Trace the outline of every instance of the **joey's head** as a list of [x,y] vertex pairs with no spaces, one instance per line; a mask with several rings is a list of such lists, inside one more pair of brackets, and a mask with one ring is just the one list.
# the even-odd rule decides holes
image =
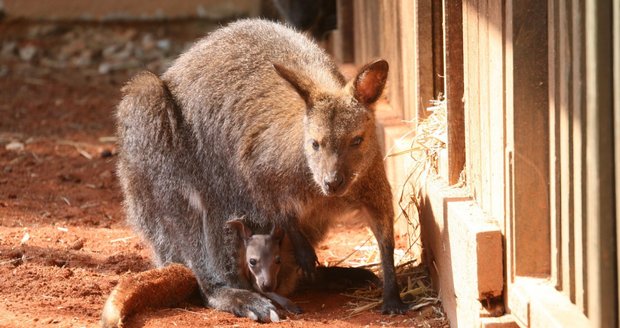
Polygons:
[[375,117],[374,113],[375,103],[381,96],[387,79],[388,63],[384,60],[378,60],[365,65],[353,79],[340,90],[323,90],[309,78],[303,74],[274,63],[275,70],[292,85],[306,103],[306,113],[304,119],[304,150],[307,164],[311,171],[315,182],[326,196],[344,196],[358,177],[363,176],[379,152],[375,131]]
[[245,261],[244,265],[249,273],[249,277],[252,282],[253,286],[257,291],[265,293],[275,291],[278,285],[277,279],[281,264],[280,255],[281,244],[284,236],[283,230],[278,227],[274,227],[269,234],[255,234],[246,226],[242,220],[233,220],[228,222],[237,232],[243,241],[245,249]]

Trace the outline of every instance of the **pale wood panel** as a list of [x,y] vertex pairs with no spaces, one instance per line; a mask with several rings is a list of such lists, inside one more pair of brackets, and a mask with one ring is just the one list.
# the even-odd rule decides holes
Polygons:
[[490,95],[489,90],[490,86],[489,55],[489,41],[488,37],[489,31],[488,8],[488,0],[478,0],[478,30],[479,38],[478,42],[479,70],[479,117],[480,143],[476,151],[480,152],[480,189],[479,204],[485,211],[489,212],[491,205],[491,187],[490,180],[491,168],[490,157],[491,134],[489,122],[490,114],[489,103],[490,105]]
[[559,89],[559,103],[560,157],[560,205],[561,225],[560,229],[561,237],[561,290],[574,301],[574,245],[572,240],[573,230],[573,189],[572,168],[573,164],[572,149],[572,102],[571,55],[572,51],[570,33],[572,22],[570,18],[570,2],[566,1],[558,2],[559,8],[558,14],[559,28],[558,42],[559,48],[559,56],[558,61],[559,73],[557,82]]
[[585,158],[584,148],[585,144],[585,119],[584,115],[585,105],[584,89],[585,85],[585,70],[584,29],[583,14],[584,10],[583,1],[579,0],[573,0],[571,9],[572,25],[571,35],[572,51],[572,60],[571,64],[572,80],[572,147],[573,157],[572,161],[573,169],[573,233],[570,237],[574,245],[574,257],[573,282],[574,290],[571,299],[582,311],[586,311],[587,294],[585,285],[587,280],[586,270],[587,264],[585,251],[586,249],[584,217],[585,196],[584,192]]
[[403,96],[402,103],[403,119],[412,122],[417,122],[417,116],[418,110],[417,101],[419,94],[417,86],[419,84],[416,74],[417,59],[415,25],[416,27],[415,8],[415,2],[412,0],[404,0],[402,1],[397,1],[397,9],[398,25],[400,44],[400,51],[398,54],[401,59],[402,82]]
[[505,115],[504,103],[503,32],[503,2],[491,0],[488,4],[489,38],[489,51],[488,55],[489,63],[489,123],[491,135],[490,154],[490,169],[491,191],[490,215],[499,222],[500,227],[504,228],[504,191],[505,187],[504,170],[504,163],[505,135],[504,121]]
[[613,56],[612,45],[612,6],[611,1],[586,0],[585,9],[586,88],[586,179],[587,183],[586,210],[586,219],[588,247],[587,251],[588,265],[588,316],[595,327],[618,327],[618,301],[616,292],[617,276],[616,250],[614,222],[615,218],[614,191],[614,167],[610,163],[614,162],[613,109],[614,104],[613,93],[612,60]]
[[473,197],[479,201],[481,191],[480,137],[480,126],[479,73],[479,64],[480,58],[478,52],[478,29],[479,25],[478,16],[478,0],[470,0],[466,2],[466,12],[463,14],[467,16],[467,26],[462,27],[467,35],[467,43],[464,47],[464,55],[467,59],[467,74],[465,77],[465,131],[467,143],[466,148],[470,150],[466,152],[467,181]]
[[550,135],[549,139],[550,165],[550,181],[549,185],[550,193],[550,209],[551,269],[551,274],[550,279],[555,288],[561,288],[562,283],[561,250],[561,207],[560,160],[560,146],[561,142],[560,131],[560,88],[558,84],[560,73],[559,57],[562,55],[559,47],[560,31],[559,15],[560,7],[559,0],[549,1],[550,18],[549,23],[550,28],[549,39],[549,107]]

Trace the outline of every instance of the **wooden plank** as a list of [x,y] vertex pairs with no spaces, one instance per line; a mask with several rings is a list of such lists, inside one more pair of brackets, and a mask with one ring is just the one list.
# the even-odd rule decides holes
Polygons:
[[432,29],[432,0],[420,0],[415,2],[416,32],[417,58],[416,66],[417,86],[419,103],[416,104],[417,108],[417,113],[419,118],[424,118],[428,116],[426,109],[429,105],[429,101],[434,99],[433,88],[433,72]]
[[402,62],[402,74],[403,78],[401,82],[404,91],[403,98],[403,119],[413,123],[417,122],[417,102],[419,95],[419,91],[416,86],[419,82],[416,75],[417,52],[416,51],[416,34],[415,27],[416,23],[415,10],[415,3],[411,0],[396,2],[398,6],[397,12],[398,16],[398,28],[400,35],[400,51],[399,55]]
[[585,164],[585,119],[584,115],[585,105],[584,89],[585,85],[585,70],[584,27],[583,14],[584,10],[583,1],[579,0],[573,0],[571,5],[572,29],[571,33],[572,41],[571,59],[572,85],[572,150],[573,156],[572,160],[573,168],[573,235],[571,239],[574,246],[574,268],[572,272],[574,276],[573,293],[571,299],[583,313],[586,309],[587,295],[585,286],[587,279],[585,267],[587,263],[585,251],[586,250],[584,210],[585,202],[584,186]]
[[468,62],[468,67],[466,79],[467,91],[467,96],[465,106],[465,131],[468,143],[466,146],[467,179],[468,185],[474,198],[479,201],[481,191],[480,166],[480,154],[481,150],[480,137],[480,128],[479,123],[480,119],[479,104],[479,70],[478,70],[480,59],[478,51],[478,0],[469,0],[467,3],[467,43],[464,47],[464,52],[467,52]]
[[505,131],[504,127],[505,117],[504,92],[503,45],[503,1],[488,1],[489,39],[489,83],[490,87],[489,108],[489,121],[491,137],[490,152],[490,158],[491,200],[490,213],[493,218],[498,221],[503,230],[505,214],[504,199],[505,181],[503,172],[504,168]]
[[341,63],[354,63],[354,49],[355,47],[353,25],[353,0],[337,0],[337,30],[334,34],[334,57]]
[[550,138],[549,142],[550,162],[550,207],[551,271],[551,275],[550,279],[554,287],[560,289],[562,284],[561,263],[561,217],[560,150],[561,139],[560,132],[560,70],[559,59],[561,51],[559,45],[560,34],[562,33],[559,21],[560,0],[554,0],[549,2],[549,10],[551,14],[549,16],[549,52],[549,116]]
[[513,36],[512,40],[513,118],[514,129],[512,137],[514,138],[513,177],[513,219],[514,229],[513,233],[515,246],[515,274],[520,275],[550,275],[550,227],[548,189],[549,173],[549,157],[547,140],[549,135],[548,106],[548,72],[547,61],[540,58],[548,58],[547,17],[547,3],[536,0],[520,0],[512,3]]
[[[617,256],[616,261],[617,265],[620,264],[620,140],[620,113],[620,100],[616,98],[614,101],[614,111],[615,155],[615,160],[614,164],[616,181],[615,179],[616,227],[616,252]],[[614,83],[614,95],[620,95],[620,12],[620,1],[613,2],[613,51]],[[620,268],[617,273],[617,295],[620,295]],[[620,300],[617,305],[616,313],[620,313]],[[620,322],[620,317],[616,319]]]
[[433,99],[437,99],[441,95],[445,95],[444,84],[444,57],[443,50],[444,52],[443,33],[443,0],[432,0],[432,41],[433,63]]
[[612,1],[586,0],[585,8],[586,88],[586,165],[587,197],[586,218],[588,248],[587,253],[588,257],[588,316],[595,327],[618,327],[617,270],[617,261],[614,222],[615,218],[614,191],[614,167],[608,164],[614,162],[613,107],[613,80],[611,68],[613,63],[612,41]]
[[463,72],[463,13],[462,2],[458,1],[450,1],[444,0],[444,33],[445,77],[447,102],[448,146],[448,183],[451,185],[458,182],[461,172],[464,169],[465,159],[464,105],[463,102],[464,88],[463,83],[464,79]]
[[561,224],[561,267],[562,281],[561,290],[574,302],[574,265],[573,226],[573,187],[572,170],[573,166],[572,145],[572,100],[571,96],[572,90],[571,67],[572,54],[571,35],[570,3],[562,0],[559,4],[558,20],[559,24],[559,74],[558,78],[559,86],[559,93],[560,119],[559,123],[560,133],[560,194],[561,202],[560,206]]
[[477,149],[480,154],[480,197],[478,198],[481,206],[485,211],[490,212],[491,194],[490,173],[491,169],[490,160],[490,152],[491,136],[489,122],[490,112],[489,105],[490,99],[489,90],[489,78],[490,74],[489,67],[489,46],[488,35],[489,31],[488,20],[488,0],[479,0],[478,10],[479,26],[478,30],[479,36],[478,48],[479,58],[479,63],[478,67],[479,71],[479,119],[480,143]]

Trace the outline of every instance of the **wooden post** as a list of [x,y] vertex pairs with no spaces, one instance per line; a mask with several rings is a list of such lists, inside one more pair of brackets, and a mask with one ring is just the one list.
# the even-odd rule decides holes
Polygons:
[[460,174],[464,167],[465,163],[465,150],[464,109],[463,98],[464,94],[463,57],[463,35],[462,2],[444,0],[444,31],[445,89],[447,98],[448,148],[448,181],[451,185],[458,182]]

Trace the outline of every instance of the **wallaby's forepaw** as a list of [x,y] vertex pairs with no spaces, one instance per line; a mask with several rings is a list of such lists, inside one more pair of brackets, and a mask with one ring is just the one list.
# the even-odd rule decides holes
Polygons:
[[383,300],[385,301],[384,302],[382,306],[382,314],[404,314],[409,310],[410,306],[399,299],[401,298],[395,297],[397,298]]
[[220,290],[210,297],[208,303],[214,308],[232,313],[240,317],[246,317],[259,322],[279,322],[280,318],[274,305],[266,298],[257,293],[246,290],[239,289],[225,288],[224,290]]

